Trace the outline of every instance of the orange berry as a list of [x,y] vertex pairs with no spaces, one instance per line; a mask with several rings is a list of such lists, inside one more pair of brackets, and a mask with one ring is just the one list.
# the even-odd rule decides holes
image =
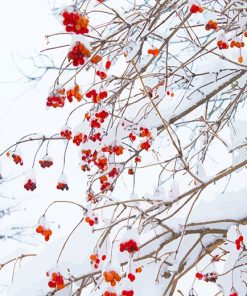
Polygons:
[[95,64],[99,63],[102,59],[103,58],[99,55],[96,55],[91,58],[91,63]]
[[132,169],[128,169],[128,174],[130,175],[134,175],[134,170]]
[[56,281],[57,275],[56,271],[55,273],[54,271],[52,274],[52,278],[55,282]]
[[38,225],[37,229],[36,227],[36,232],[38,233],[42,233],[43,231],[43,226],[42,225]]
[[91,219],[89,218],[91,217],[86,217],[85,220],[88,224],[89,223]]
[[57,284],[57,289],[60,290],[64,288],[65,286],[62,282],[61,284]]
[[238,58],[238,62],[242,64],[243,62],[243,56],[239,56]]
[[96,255],[91,255],[90,258],[90,260],[95,261],[96,261],[97,257]]

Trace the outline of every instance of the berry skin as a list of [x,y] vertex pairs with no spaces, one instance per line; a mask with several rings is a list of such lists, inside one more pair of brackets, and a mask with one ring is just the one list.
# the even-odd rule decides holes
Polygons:
[[136,268],[135,272],[137,273],[141,273],[142,271],[142,267],[137,267],[139,268]]

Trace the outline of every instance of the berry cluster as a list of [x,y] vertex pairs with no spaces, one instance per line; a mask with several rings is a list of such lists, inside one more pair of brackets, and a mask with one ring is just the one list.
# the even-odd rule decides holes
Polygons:
[[77,34],[85,34],[89,32],[88,28],[89,20],[84,16],[77,12],[69,12],[65,10],[62,14],[63,18],[63,23],[66,27],[66,31],[69,32],[73,32]]
[[78,133],[74,135],[73,139],[73,143],[77,145],[78,147],[81,143],[85,143],[87,140],[87,135],[80,133]]
[[78,84],[75,84],[74,88],[70,89],[66,91],[66,95],[69,102],[72,102],[73,100],[73,96],[79,103],[82,99],[82,96],[80,92],[80,88]]
[[218,40],[217,43],[217,45],[221,51],[223,49],[228,49],[229,47],[228,43],[224,40]]
[[68,184],[63,182],[58,182],[56,188],[59,190],[63,190],[61,191],[68,190],[69,190]]
[[118,156],[123,154],[123,150],[124,150],[123,146],[119,145],[111,146],[113,145],[109,145],[104,147],[100,150],[103,152],[107,152],[111,155],[112,154],[114,154]]
[[60,133],[61,137],[66,138],[64,139],[70,140],[72,137],[72,133],[71,129],[67,126],[64,126],[61,131]]
[[196,276],[196,278],[200,280],[204,280],[206,282],[211,282],[215,283],[217,281],[218,275],[216,272],[214,272],[203,274],[199,272],[197,272],[195,276]]
[[91,150],[92,149],[88,149],[86,150],[82,150],[82,156],[81,158],[83,162],[84,162],[86,163],[81,165],[81,169],[84,171],[90,171],[90,166],[91,162],[95,162],[97,158],[97,152],[96,150],[93,154]]
[[148,54],[150,54],[156,57],[157,56],[159,55],[160,51],[158,48],[151,48],[153,49],[148,49],[147,53],[148,51]]
[[102,100],[106,98],[107,98],[108,94],[107,91],[100,91],[98,94],[97,91],[94,89],[86,93],[86,97],[89,98],[91,98],[94,103],[98,103]]
[[110,188],[111,183],[108,181],[108,177],[105,175],[104,175],[100,177],[100,181],[101,185],[100,189],[102,192],[106,192],[108,190],[112,190],[111,186]]
[[97,70],[96,73],[96,75],[100,77],[101,80],[103,80],[107,78],[107,74],[103,71]]
[[140,127],[140,131],[139,135],[140,137],[144,137],[151,138],[151,133],[148,128],[146,128]]
[[199,12],[200,13],[204,12],[203,11],[203,7],[199,5],[195,4],[192,4],[190,8],[190,13],[194,14]]
[[99,132],[92,134],[89,136],[89,139],[93,142],[99,141],[100,143],[102,140],[101,133]]
[[232,48],[237,47],[237,48],[241,48],[245,46],[245,43],[241,41],[236,40],[232,40],[230,43],[230,47]]
[[72,48],[70,52],[69,50],[68,56],[68,60],[72,62],[74,66],[83,65],[85,62],[85,57],[89,57],[91,53],[90,52],[80,41],[77,41],[73,47]]
[[96,117],[90,117],[90,122],[91,128],[101,128],[101,124],[104,123],[105,119],[109,116],[109,113],[104,110],[101,111],[96,113],[95,116]]
[[24,187],[27,191],[31,190],[29,191],[34,191],[36,188],[36,182],[34,180],[30,179],[28,179],[24,185]]
[[[51,289],[52,288],[59,290],[63,289],[65,286],[64,281],[64,277],[58,272],[54,272],[51,274],[51,278],[49,282],[48,281],[48,285]],[[49,276],[49,273],[47,273],[47,276]]]
[[114,178],[119,175],[119,170],[115,167],[111,168],[113,169],[108,173],[108,175],[110,178]]
[[42,168],[48,168],[52,166],[53,165],[53,161],[51,157],[47,155],[45,155],[40,161],[39,159],[39,163]]
[[65,94],[65,90],[64,88],[62,89],[58,89],[52,92],[47,99],[46,105],[47,107],[60,108],[64,107],[65,102],[65,98],[67,98],[63,95]]
[[243,247],[243,239],[244,239],[242,235],[238,235],[240,236],[235,240],[236,249],[238,250],[242,249],[240,248]]
[[105,282],[110,283],[112,287],[117,285],[115,284],[118,282],[120,282],[121,278],[121,277],[117,272],[113,270],[114,271],[105,271],[103,274]]
[[132,239],[130,239],[130,240],[120,244],[120,252],[122,252],[126,251],[130,253],[131,253],[135,252],[139,250],[139,248],[136,242]]
[[218,23],[215,21],[211,20],[210,19],[206,25],[205,24],[205,28],[207,31],[211,30],[211,29],[216,31],[218,28]]
[[65,174],[61,174],[61,175],[58,181],[56,188],[63,191],[64,190],[69,190],[67,178]]
[[49,241],[50,237],[52,234],[52,230],[42,225],[38,225],[36,229],[36,232],[44,236],[45,241]]
[[94,224],[98,224],[98,217],[97,216],[93,216],[93,218],[90,218],[88,215],[85,219],[85,223],[86,221],[90,226],[94,226]]
[[15,163],[16,164],[20,164],[21,166],[23,165],[23,161],[21,156],[18,154],[14,152],[8,151],[6,154],[7,157],[12,158],[12,159]]
[[145,150],[148,151],[151,146],[148,140],[146,141],[141,143],[140,146],[141,150]]
[[91,264],[94,264],[94,268],[97,269],[102,259],[103,262],[104,261],[106,260],[106,255],[102,255],[100,260],[99,256],[98,258],[98,254],[94,254],[90,256]]

